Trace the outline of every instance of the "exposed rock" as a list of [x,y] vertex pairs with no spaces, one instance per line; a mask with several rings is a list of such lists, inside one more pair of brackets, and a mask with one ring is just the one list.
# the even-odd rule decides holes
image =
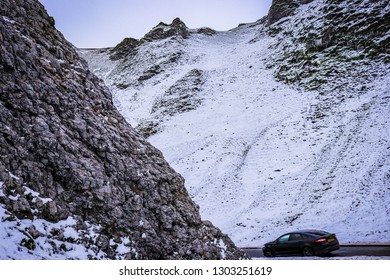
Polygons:
[[[164,39],[172,37],[179,37],[185,39],[189,37],[190,33],[188,29],[184,23],[178,17],[172,21],[171,25],[161,22],[149,32],[140,40],[132,38],[126,38],[116,46],[110,50],[110,59],[115,60],[123,59],[131,55],[136,55],[136,48],[142,44],[146,43],[151,41]],[[211,29],[202,31],[201,33],[206,32],[210,35],[212,31]],[[145,77],[141,77],[140,80],[149,79],[148,73]]]
[[310,50],[320,51],[331,46],[335,41],[335,34],[334,27],[330,26],[322,30],[320,35],[319,38],[315,38],[311,40],[309,39],[308,38],[307,49]]
[[[362,1],[358,0],[323,0],[312,3],[306,14],[279,24],[269,26],[269,33],[278,38],[277,43],[283,51],[274,56],[275,59],[272,64],[279,60],[276,76],[279,80],[300,85],[309,90],[319,90],[323,93],[327,92],[334,95],[335,90],[356,93],[361,91],[356,86],[362,79],[371,80],[385,72],[379,71],[381,67],[370,70],[366,60],[389,63],[390,51],[389,45],[390,39],[387,34],[390,27],[390,11],[388,7],[388,1],[382,0],[375,1],[369,0]],[[290,30],[290,26],[298,27]]]
[[158,121],[150,120],[145,120],[143,121],[135,127],[136,131],[137,131],[141,134],[146,138],[147,138],[159,132],[160,130],[160,126]]
[[20,245],[27,248],[27,249],[33,251],[34,249],[35,251],[36,245],[35,241],[31,238],[26,238],[21,241]]
[[113,60],[116,60],[121,59],[135,52],[135,48],[140,44],[139,40],[132,38],[125,38],[125,39],[113,48],[110,50],[111,56],[109,57]]
[[19,216],[23,217],[27,214],[30,214],[31,208],[26,198],[22,197],[15,200],[13,200],[12,203],[12,211],[18,215]]
[[39,237],[43,237],[44,235],[44,234],[38,231],[34,225],[29,226],[31,227],[26,228],[26,232],[34,239],[38,238]]
[[214,29],[213,29],[206,27],[201,28],[197,29],[197,33],[199,34],[203,34],[206,35],[211,36],[217,33],[216,32]]
[[204,82],[204,74],[202,70],[197,69],[193,69],[186,74],[183,78],[179,80],[167,90],[163,96],[160,100],[155,102],[152,108],[152,113],[160,112],[160,114],[172,116],[176,114],[192,110],[196,108],[200,103],[202,98],[198,95],[201,90],[201,87]]
[[168,24],[161,22],[148,33],[141,39],[141,43],[145,41],[148,41],[159,40],[175,36],[178,36],[185,39],[186,38],[190,35],[189,31],[187,27],[184,22],[183,22],[178,18],[177,18],[172,21],[172,23],[168,25]]
[[267,23],[268,25],[272,24],[285,17],[292,15],[293,13],[300,4],[306,4],[311,2],[314,0],[273,0],[272,3],[271,7],[268,14],[268,19]]
[[148,137],[161,131],[161,127],[159,123],[161,119],[165,119],[173,116],[177,114],[193,110],[197,108],[202,103],[202,97],[200,94],[204,81],[205,83],[204,71],[197,69],[193,69],[188,72],[180,79],[167,89],[161,97],[154,101],[151,110],[152,118],[143,120],[136,126],[136,130],[141,133],[144,137]]
[[[36,0],[5,0],[0,7],[0,132],[0,176],[2,196],[0,201],[9,211],[11,216],[18,213],[31,212],[35,217],[57,222],[67,218],[80,239],[77,244],[83,244],[97,253],[103,251],[106,258],[118,258],[117,251],[111,245],[116,240],[129,240],[121,243],[128,251],[121,255],[127,258],[148,259],[234,259],[245,257],[234,245],[229,238],[212,225],[201,221],[198,207],[189,197],[184,185],[184,179],[169,166],[159,151],[133,130],[113,106],[110,92],[102,82],[88,70],[86,62],[79,57],[74,48],[54,27],[54,20],[48,16],[43,6]],[[143,40],[163,38],[175,35],[186,37],[188,33],[183,22],[176,20],[169,26],[160,25]],[[52,242],[52,252],[65,252],[69,250],[69,246]],[[99,237],[92,240],[84,231],[91,224],[100,225],[94,229],[94,234]],[[34,239],[26,239],[20,243],[33,252],[36,246]],[[18,194],[17,200],[8,199]]]
[[157,65],[154,65],[154,66],[144,72],[138,79],[138,81],[144,81],[149,79],[158,74],[162,72],[161,66]]

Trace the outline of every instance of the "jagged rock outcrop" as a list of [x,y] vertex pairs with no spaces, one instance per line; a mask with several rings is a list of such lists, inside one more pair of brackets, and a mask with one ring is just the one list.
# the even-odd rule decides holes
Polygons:
[[125,58],[127,55],[132,54],[135,50],[136,47],[140,45],[140,41],[136,39],[132,38],[125,38],[125,39],[109,51],[113,54],[109,57],[113,60],[117,60]]
[[[137,51],[137,47],[143,44],[153,41],[160,40],[172,37],[186,39],[190,36],[190,32],[186,25],[178,18],[173,20],[171,24],[168,24],[161,22],[156,26],[149,32],[140,40],[132,38],[126,38],[114,47],[109,49],[110,55],[110,60],[120,60],[132,56],[136,55]],[[159,73],[158,67],[151,70],[140,77],[140,81],[146,80]],[[212,35],[213,29],[203,29],[198,33],[207,33],[207,35]]]
[[217,33],[216,32],[214,29],[212,29],[207,27],[203,27],[198,29],[195,31],[199,34],[203,34],[206,35],[211,36]]
[[160,40],[172,37],[187,39],[191,33],[195,33],[200,34],[211,36],[217,33],[216,31],[210,28],[206,27],[199,28],[193,31],[189,30],[185,24],[178,17],[172,21],[171,25],[161,22],[149,32],[140,40],[132,38],[126,38],[113,48],[109,48],[110,56],[110,60],[118,60],[123,59],[129,56],[136,55],[136,51],[137,47],[145,43],[150,42],[156,40]]
[[[110,92],[99,78],[93,75],[74,49],[54,27],[54,21],[37,0],[4,0],[0,8],[0,203],[7,211],[2,226],[21,219],[54,222],[72,219],[73,242],[93,250],[96,254],[88,257],[143,259],[236,259],[245,257],[228,238],[210,223],[201,221],[198,207],[189,197],[184,185],[184,179],[169,166],[160,152],[134,131],[113,106]],[[28,236],[19,243],[33,255],[43,235],[42,230],[49,230],[47,225],[38,231],[33,224],[21,230]],[[66,237],[63,229],[52,228],[46,237],[51,239],[52,251],[46,256],[35,255],[40,258],[71,249],[59,245]],[[185,37],[187,33],[177,19],[167,33],[155,30],[146,39],[156,38],[179,32]],[[96,225],[92,234],[86,234],[92,224]],[[12,241],[5,239],[1,243]]]
[[149,32],[141,39],[141,42],[146,41],[160,40],[163,39],[175,36],[179,36],[183,38],[188,38],[189,34],[190,34],[188,29],[184,22],[181,21],[180,18],[175,18],[172,22],[171,24],[168,24],[161,22]]
[[268,19],[267,23],[268,25],[272,24],[276,22],[282,18],[292,15],[292,14],[300,4],[306,4],[311,2],[314,0],[272,0],[272,4],[267,17]]

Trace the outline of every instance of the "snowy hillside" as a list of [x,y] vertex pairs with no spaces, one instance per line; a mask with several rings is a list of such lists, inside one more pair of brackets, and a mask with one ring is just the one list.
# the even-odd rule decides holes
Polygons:
[[[141,132],[148,136],[151,143],[162,151],[169,163],[185,178],[188,191],[200,207],[202,218],[212,221],[239,246],[256,246],[275,238],[286,231],[305,228],[317,228],[337,233],[341,243],[356,242],[379,242],[390,241],[390,145],[389,106],[390,76],[384,62],[369,59],[364,63],[370,71],[378,71],[366,79],[351,80],[360,93],[351,92],[351,87],[337,92],[309,89],[299,84],[287,85],[284,80],[275,78],[279,72],[275,60],[285,49],[280,42],[282,36],[271,36],[269,31],[276,26],[266,27],[263,20],[252,24],[246,24],[227,32],[204,34],[192,29],[187,39],[177,36],[142,43],[126,58],[114,61],[110,59],[110,50],[79,50],[94,72],[106,82],[112,90],[115,104],[126,119]],[[315,21],[316,10],[323,1],[315,1],[299,8],[296,15],[279,24],[278,28],[286,30],[303,19]],[[331,75],[333,85],[338,83]]]

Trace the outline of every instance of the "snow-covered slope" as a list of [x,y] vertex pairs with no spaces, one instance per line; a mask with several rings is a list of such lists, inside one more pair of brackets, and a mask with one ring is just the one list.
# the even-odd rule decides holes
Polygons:
[[[34,259],[78,259],[101,258],[107,258],[103,252],[94,250],[97,248],[85,246],[82,242],[82,235],[87,236],[95,242],[99,235],[94,231],[100,227],[88,223],[88,230],[81,233],[75,230],[76,220],[71,217],[56,223],[41,219],[21,219],[10,216],[8,211],[0,206],[0,218],[1,222],[0,233],[0,241],[8,240],[0,243],[0,253],[1,259],[21,259],[25,260]],[[46,203],[52,200],[47,198],[41,198],[38,193],[24,186],[25,193],[31,195],[33,198],[42,200]],[[2,189],[3,182],[0,182],[0,198],[5,196]],[[118,252],[118,258],[123,258],[122,252]],[[17,201],[17,195],[10,198]]]
[[[276,58],[286,49],[280,42],[282,33],[270,36],[270,30],[277,28],[287,30],[303,19],[316,22],[316,10],[325,1],[314,1],[309,5],[299,8],[296,14],[277,26],[265,27],[264,20],[251,24],[245,24],[230,31],[208,35],[192,30],[188,39],[177,36],[143,43],[124,60],[110,61],[110,50],[80,50],[92,69],[111,87],[116,105],[130,123],[148,136],[150,142],[161,150],[168,161],[186,180],[186,186],[194,200],[199,204],[202,217],[211,221],[225,232],[240,246],[260,245],[286,231],[304,228],[319,228],[336,233],[342,243],[355,242],[390,242],[390,210],[389,103],[390,77],[385,63],[380,60],[366,60],[367,69],[378,72],[366,79],[352,80],[358,92],[335,91],[311,90],[296,84],[290,85],[275,79],[278,73]],[[331,77],[333,85],[339,82]],[[346,77],[340,77],[341,84]]]

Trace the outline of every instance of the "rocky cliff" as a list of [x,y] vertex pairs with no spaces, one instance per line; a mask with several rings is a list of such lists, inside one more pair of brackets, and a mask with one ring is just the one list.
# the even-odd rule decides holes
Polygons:
[[[0,8],[0,192],[1,235],[0,258],[99,258],[158,259],[236,259],[244,257],[227,236],[222,233],[210,223],[201,221],[198,207],[189,197],[184,185],[184,179],[169,166],[160,152],[134,131],[113,106],[111,94],[102,81],[89,71],[86,62],[79,57],[74,48],[54,27],[54,21],[37,0],[4,0]],[[75,248],[79,248],[83,253],[78,254]]]
[[272,24],[285,17],[292,15],[298,7],[302,4],[306,4],[311,2],[314,0],[273,0],[269,12],[267,16],[267,23],[268,25]]

